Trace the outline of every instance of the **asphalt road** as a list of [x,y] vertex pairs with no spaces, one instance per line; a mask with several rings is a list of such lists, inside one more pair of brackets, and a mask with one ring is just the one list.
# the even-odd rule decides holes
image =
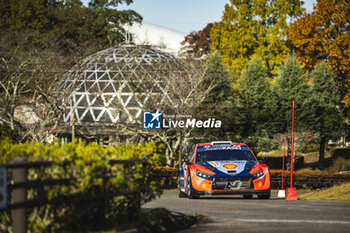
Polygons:
[[272,198],[269,200],[260,200],[255,197],[249,200],[244,199],[240,196],[207,196],[196,199],[178,198],[177,192],[165,192],[160,198],[148,203],[143,206],[145,208],[158,208],[163,207],[169,210],[189,214],[199,214],[207,216],[210,220],[193,226],[191,229],[183,230],[182,233],[189,232],[241,232],[257,232],[261,233],[266,232],[308,232],[312,233],[329,232],[333,233],[338,232],[350,233],[350,202],[330,201],[295,201],[280,199],[276,197],[277,193],[272,193]]

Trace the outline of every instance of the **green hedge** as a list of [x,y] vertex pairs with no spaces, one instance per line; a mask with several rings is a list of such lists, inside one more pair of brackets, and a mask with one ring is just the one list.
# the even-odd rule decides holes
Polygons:
[[[7,140],[2,140],[0,144],[0,163],[8,163],[14,158],[20,156],[27,157],[27,161],[39,161],[44,160],[55,161],[54,165],[49,167],[33,168],[28,170],[28,179],[52,179],[75,178],[69,185],[59,186],[49,186],[28,190],[28,199],[41,197],[51,200],[60,196],[76,194],[83,196],[91,196],[95,194],[109,194],[129,190],[137,190],[127,195],[94,199],[77,199],[72,203],[66,204],[62,203],[43,206],[28,211],[28,232],[41,232],[98,230],[107,226],[124,225],[136,218],[142,203],[146,202],[161,194],[161,187],[158,181],[153,180],[152,167],[157,165],[161,158],[160,148],[153,143],[147,143],[143,145],[134,145],[128,144],[111,147],[104,147],[95,143],[87,144],[83,142],[63,144],[55,143],[47,145],[37,142],[27,142],[23,144],[14,144]],[[11,232],[11,226],[10,211],[1,213],[0,232]],[[130,164],[110,165],[108,160],[119,159],[137,159],[146,158],[147,164]],[[8,180],[12,179],[10,170]],[[72,162],[64,164],[64,160]]]

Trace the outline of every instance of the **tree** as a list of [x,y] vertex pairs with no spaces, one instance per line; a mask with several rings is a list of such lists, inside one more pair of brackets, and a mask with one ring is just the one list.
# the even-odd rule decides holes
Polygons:
[[220,55],[217,53],[213,53],[208,56],[206,60],[204,65],[205,69],[204,79],[202,83],[203,90],[210,89],[204,102],[201,107],[206,109],[210,109],[208,117],[214,118],[222,121],[222,127],[218,129],[197,129],[193,134],[199,140],[195,140],[195,142],[202,140],[224,140],[225,137],[229,141],[228,135],[234,128],[232,113],[234,100],[233,95],[233,88],[231,87],[230,74],[229,72],[222,62]]
[[319,166],[322,170],[324,167],[324,154],[326,142],[330,139],[337,139],[341,136],[344,122],[343,117],[339,110],[339,98],[338,89],[333,78],[333,75],[331,71],[327,69],[327,66],[324,62],[315,66],[314,70],[310,73],[311,79],[311,86],[310,84],[311,97],[308,102],[307,105],[310,112],[308,125],[311,130],[319,135]]
[[[1,0],[0,9],[0,28],[3,33],[11,32],[16,34],[17,38],[13,44],[20,44],[27,48],[35,45],[44,46],[41,42],[44,37],[54,41],[62,47],[60,48],[68,50],[78,47],[86,42],[90,42],[98,43],[101,47],[114,45],[117,42],[124,41],[124,30],[122,26],[125,24],[131,24],[134,22],[141,22],[142,18],[139,14],[132,10],[119,10],[112,8],[124,3],[128,4],[132,3],[132,0],[121,0],[117,1],[113,0],[91,0],[88,7],[84,6],[80,0],[69,0],[65,1],[61,0]],[[24,33],[27,35],[25,42],[20,39]]]
[[0,28],[8,28],[12,30],[17,30],[25,28],[36,30],[40,32],[44,31],[53,27],[52,26],[54,21],[50,12],[50,8],[56,5],[58,1],[50,0],[0,0]]
[[291,128],[292,106],[292,102],[295,101],[296,108],[295,109],[295,128],[300,130],[305,129],[305,119],[308,114],[306,110],[305,103],[309,95],[308,85],[307,84],[304,73],[296,59],[294,56],[288,58],[284,64],[280,67],[279,74],[274,83],[273,86],[272,96],[270,105],[272,110],[271,114],[272,120],[269,127],[272,132],[278,133],[282,133],[289,132]]
[[303,2],[298,0],[292,1],[279,0],[275,1],[271,0],[262,1],[244,0],[230,0],[230,4],[226,4],[224,12],[220,22],[214,23],[211,33],[212,44],[210,49],[213,51],[217,50],[222,56],[224,64],[232,70],[239,73],[243,70],[251,59],[256,56],[262,59],[263,63],[271,74],[277,74],[278,67],[282,62],[290,51],[286,41],[286,36],[289,29],[288,20],[298,16],[302,13],[303,9],[301,6]]
[[318,0],[313,12],[311,13],[306,13],[300,18],[292,24],[288,37],[295,48],[296,55],[303,68],[310,71],[321,61],[325,61],[329,69],[334,72],[336,83],[341,87],[342,93],[342,97],[346,107],[350,107],[350,75],[349,77],[350,66],[350,2],[346,0],[341,0],[337,1],[331,0]]
[[116,10],[117,6],[124,3],[129,4],[133,2],[132,0],[121,0],[117,1],[113,0],[91,0],[88,8],[82,5],[81,1],[76,0],[74,1],[62,1],[54,11],[55,16],[58,22],[52,31],[57,35],[58,39],[62,39],[81,43],[88,41],[90,42],[94,41],[103,46],[113,46],[117,42],[125,41],[123,25],[127,24],[131,25],[135,22],[141,22],[142,18],[139,14],[132,10]]
[[287,155],[290,156],[291,150],[291,137],[290,139],[292,120],[292,102],[295,101],[295,114],[294,128],[296,132],[307,129],[305,121],[308,116],[308,113],[306,105],[307,98],[309,97],[309,92],[307,83],[305,76],[301,67],[294,56],[287,58],[284,64],[281,65],[278,75],[273,85],[272,96],[270,103],[271,109],[269,125],[268,127],[270,132],[275,133],[287,133]]
[[255,154],[257,154],[261,151],[269,151],[274,149],[274,146],[272,142],[272,135],[267,131],[271,119],[270,114],[271,85],[271,81],[268,76],[268,72],[260,59],[255,58],[249,62],[247,67],[243,72],[242,77],[239,81],[239,94],[235,104],[236,113],[235,114],[238,119],[238,123],[236,127],[239,129],[239,133],[247,144],[253,149]]
[[241,114],[240,113],[241,121],[241,131],[244,137],[253,136],[262,136],[262,130],[266,130],[267,125],[266,125],[269,120],[269,100],[271,97],[271,89],[267,70],[260,59],[254,59],[250,61],[247,67],[243,73],[242,79],[239,84],[239,88],[240,92],[239,97],[238,104]]
[[26,60],[20,60],[15,57],[9,57],[1,56],[0,65],[0,73],[1,71],[0,84],[1,106],[0,110],[2,114],[2,117],[6,123],[7,122],[11,130],[20,130],[21,125],[18,121],[15,116],[15,111],[17,106],[19,105],[20,97],[29,93],[31,89],[30,85],[33,79],[34,78],[27,75],[29,62],[25,59]]
[[1,121],[6,123],[10,129],[17,132],[19,141],[27,140],[46,141],[48,136],[54,134],[57,130],[60,119],[64,111],[63,106],[59,104],[60,100],[65,96],[70,95],[64,90],[56,91],[58,83],[64,78],[64,75],[73,63],[97,49],[91,45],[84,50],[80,50],[76,53],[70,53],[70,56],[66,56],[66,53],[56,47],[55,43],[47,42],[44,38],[41,42],[51,48],[31,48],[30,51],[23,51],[21,46],[16,46],[16,49],[11,49],[13,45],[14,35],[10,34],[0,34],[0,115]]
[[214,104],[218,104],[221,102],[229,100],[232,98],[233,92],[232,94],[232,89],[230,86],[230,81],[229,79],[230,75],[227,69],[222,62],[222,60],[219,54],[215,52],[209,56],[206,61],[205,68],[206,66],[206,75],[205,73],[206,80],[209,84],[211,83],[215,83],[216,85],[210,93],[208,97],[207,101],[212,103]]
[[206,27],[203,29],[199,31],[195,32],[191,32],[189,35],[185,36],[185,40],[181,42],[183,52],[189,55],[192,55],[196,57],[200,57],[207,56],[210,52],[210,47],[211,43],[210,32],[213,25],[213,23],[208,23]]
[[19,136],[17,132],[11,129],[7,123],[3,122],[0,121],[0,140],[3,140],[7,138],[14,142],[18,142],[19,138]]

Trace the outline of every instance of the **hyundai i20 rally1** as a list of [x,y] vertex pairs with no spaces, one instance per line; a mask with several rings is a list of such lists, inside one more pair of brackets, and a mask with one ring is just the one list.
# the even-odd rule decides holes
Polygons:
[[194,145],[190,151],[189,155],[183,159],[183,165],[178,172],[178,191],[179,197],[197,198],[202,195],[226,195],[239,194],[246,198],[252,198],[255,194],[262,199],[270,199],[270,176],[268,167],[264,164],[260,163],[247,145],[242,143],[236,143],[224,141],[219,142],[203,143]]

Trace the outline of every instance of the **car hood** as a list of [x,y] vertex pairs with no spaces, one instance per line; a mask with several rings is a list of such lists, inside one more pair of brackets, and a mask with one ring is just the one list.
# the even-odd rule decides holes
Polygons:
[[[246,165],[248,164],[248,161],[244,160],[234,160],[230,161],[210,161],[206,162],[209,167],[212,167],[221,172],[232,175],[241,173],[242,172],[246,170]],[[249,169],[247,169],[248,170],[250,171],[252,166],[249,166]]]

